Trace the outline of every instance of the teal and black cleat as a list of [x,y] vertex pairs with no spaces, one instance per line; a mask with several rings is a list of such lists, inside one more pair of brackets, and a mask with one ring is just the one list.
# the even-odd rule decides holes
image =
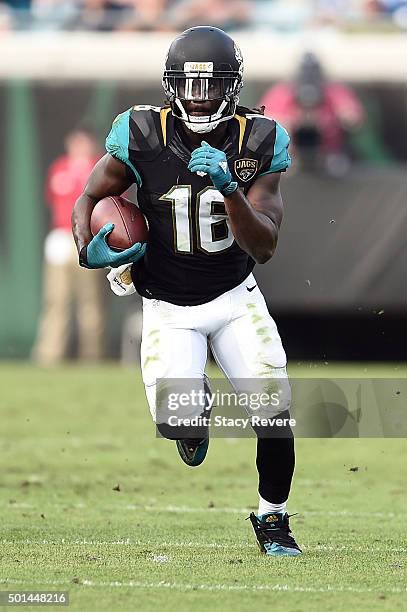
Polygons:
[[184,439],[176,440],[176,443],[179,454],[184,462],[189,466],[193,467],[198,466],[203,462],[206,456],[209,444],[209,438],[204,438],[202,439]]
[[302,552],[295,540],[289,527],[289,515],[286,513],[268,513],[258,517],[252,512],[249,517],[256,535],[257,541],[261,552],[269,556],[299,556]]

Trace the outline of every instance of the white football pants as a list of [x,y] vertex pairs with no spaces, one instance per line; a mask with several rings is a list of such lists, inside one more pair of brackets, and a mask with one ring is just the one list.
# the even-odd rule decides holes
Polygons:
[[[207,346],[209,342],[215,361],[238,393],[239,380],[245,380],[244,387],[247,392],[247,379],[280,379],[284,387],[285,405],[267,407],[260,416],[271,417],[289,408],[290,392],[286,369],[286,357],[276,325],[269,313],[263,296],[252,273],[243,283],[208,303],[195,306],[180,306],[162,301],[143,298],[143,325],[141,351],[142,376],[152,417],[156,422],[156,406],[157,380],[166,379],[195,379],[201,381],[203,387],[204,372],[207,359]],[[202,407],[191,409],[188,416],[198,416],[202,411]],[[253,390],[258,389],[254,381]]]

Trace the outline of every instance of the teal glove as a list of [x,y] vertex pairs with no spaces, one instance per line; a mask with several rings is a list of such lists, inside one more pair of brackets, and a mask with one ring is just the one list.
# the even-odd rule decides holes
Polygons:
[[81,250],[80,259],[81,265],[92,269],[109,267],[116,268],[126,264],[134,263],[144,256],[146,248],[146,244],[136,243],[129,248],[125,250],[118,252],[110,248],[106,241],[106,237],[114,228],[114,223],[108,223],[102,227],[89,244]]
[[191,172],[203,172],[209,175],[215,187],[222,195],[227,196],[237,190],[238,186],[237,182],[233,181],[228,165],[226,155],[223,151],[210,146],[207,142],[203,141],[201,146],[193,151],[188,167]]

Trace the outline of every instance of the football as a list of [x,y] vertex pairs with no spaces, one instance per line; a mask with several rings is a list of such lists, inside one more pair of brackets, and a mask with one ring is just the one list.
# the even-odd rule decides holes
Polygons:
[[103,226],[108,223],[114,223],[114,228],[107,238],[107,243],[112,248],[120,250],[124,250],[130,247],[137,242],[146,242],[148,238],[148,227],[146,219],[138,207],[135,203],[123,197],[117,196],[110,196],[104,198],[97,203],[93,210],[91,217],[90,226],[92,234],[96,235]]

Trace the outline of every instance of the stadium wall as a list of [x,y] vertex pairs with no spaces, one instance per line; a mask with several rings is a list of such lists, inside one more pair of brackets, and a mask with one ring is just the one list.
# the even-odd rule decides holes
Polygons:
[[[103,79],[149,83],[156,83],[162,70],[163,60],[175,33],[107,33],[18,32],[3,34],[1,44],[0,79],[19,78],[42,79],[80,79],[85,81]],[[295,68],[304,51],[313,51],[319,56],[332,78],[356,82],[407,82],[407,74],[402,60],[406,57],[407,41],[404,33],[387,35],[375,33],[351,34],[322,30],[311,30],[300,33],[279,33],[268,29],[260,31],[250,31],[230,33],[239,43],[244,57],[246,79],[263,81],[286,78]]]

